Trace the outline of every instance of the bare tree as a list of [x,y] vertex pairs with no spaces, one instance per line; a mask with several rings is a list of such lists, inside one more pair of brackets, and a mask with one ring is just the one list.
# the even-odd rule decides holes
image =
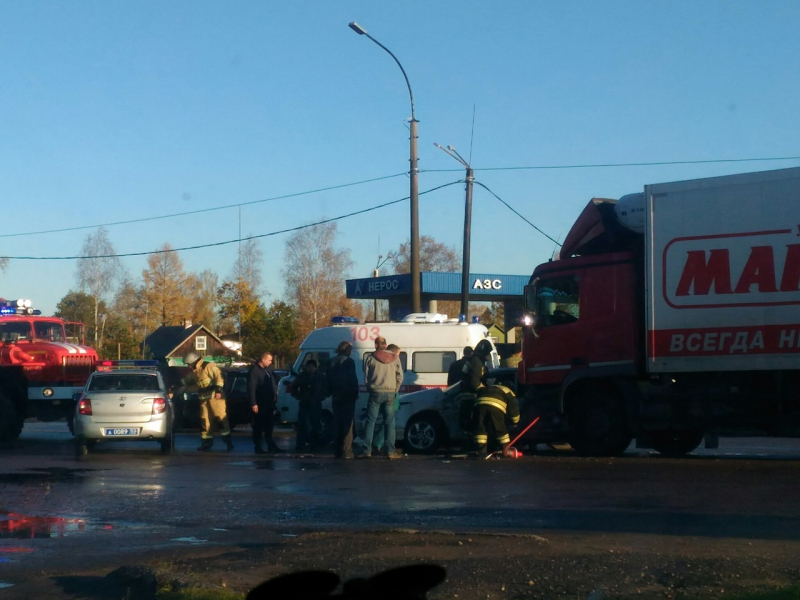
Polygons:
[[180,324],[182,320],[191,315],[191,299],[187,293],[187,276],[184,270],[183,264],[177,252],[173,250],[169,243],[165,243],[160,249],[160,253],[149,255],[147,261],[149,267],[142,272],[144,283],[144,296],[146,300],[146,319],[165,325],[173,325]]
[[234,264],[232,279],[237,282],[246,282],[249,288],[256,296],[260,296],[262,281],[262,267],[264,258],[263,253],[256,239],[250,239],[243,242],[240,246],[237,259]]
[[2,274],[7,268],[9,262],[9,258],[5,257],[0,257],[0,274]]
[[113,289],[115,281],[122,275],[122,266],[113,246],[104,227],[100,227],[94,234],[89,234],[84,241],[82,249],[82,255],[89,258],[82,258],[78,260],[76,277],[81,290],[91,296],[94,302],[94,347],[98,346],[98,329],[99,307],[105,296]]
[[302,229],[294,233],[287,241],[285,251],[285,268],[283,272],[288,300],[298,311],[299,331],[304,334],[326,322],[333,316],[356,309],[344,296],[344,281],[352,264],[349,249],[336,249],[335,244],[338,231],[336,223],[329,223]]
[[[420,271],[457,272],[461,270],[461,261],[455,249],[437,241],[432,236],[420,236]],[[404,242],[394,254],[391,262],[396,273],[410,273],[410,247],[409,242]]]

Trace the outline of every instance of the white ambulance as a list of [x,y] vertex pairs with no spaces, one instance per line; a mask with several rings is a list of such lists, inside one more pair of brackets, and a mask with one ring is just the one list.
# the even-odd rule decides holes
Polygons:
[[[291,383],[308,360],[315,360],[323,374],[340,341],[350,341],[354,347],[351,356],[355,363],[361,390],[356,406],[356,433],[361,434],[359,424],[364,420],[368,395],[364,382],[363,359],[375,350],[374,340],[380,336],[401,348],[400,360],[404,371],[404,378],[400,393],[405,394],[431,388],[446,388],[448,370],[451,364],[463,356],[464,346],[475,347],[480,340],[491,338],[485,325],[447,320],[446,315],[416,313],[408,316],[401,322],[379,322],[359,324],[357,320],[344,317],[334,318],[335,325],[313,330],[300,345],[300,353],[289,376],[283,378],[279,384],[277,405],[282,423],[293,424],[297,422],[298,402],[289,392]],[[327,430],[332,422],[331,398],[327,398],[323,403],[323,428]],[[486,367],[499,367],[499,356],[494,348]],[[404,439],[398,423],[397,440]]]

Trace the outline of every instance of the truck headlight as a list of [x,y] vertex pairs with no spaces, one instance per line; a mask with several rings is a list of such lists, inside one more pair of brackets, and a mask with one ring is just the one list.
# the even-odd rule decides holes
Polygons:
[[52,397],[54,393],[54,389],[47,387],[49,388],[44,388],[42,392],[44,397],[48,398]]

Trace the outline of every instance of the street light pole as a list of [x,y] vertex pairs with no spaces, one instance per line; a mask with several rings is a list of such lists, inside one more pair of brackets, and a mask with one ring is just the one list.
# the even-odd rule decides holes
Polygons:
[[417,122],[415,115],[413,93],[406,73],[402,65],[394,54],[374,38],[368,34],[366,30],[355,22],[350,22],[349,26],[353,31],[370,39],[390,55],[399,67],[403,75],[408,88],[411,103],[410,136],[410,169],[409,174],[410,188],[410,266],[412,309],[414,313],[421,312],[421,297],[419,231],[418,198],[418,162],[417,143],[418,139]]
[[465,208],[463,239],[462,271],[461,300],[461,308],[460,312],[464,315],[465,319],[469,320],[469,311],[468,307],[469,299],[470,246],[471,240],[471,228],[472,196],[474,177],[474,173],[467,161],[463,159],[453,146],[442,147],[439,143],[434,143],[435,146],[462,164],[466,169]]

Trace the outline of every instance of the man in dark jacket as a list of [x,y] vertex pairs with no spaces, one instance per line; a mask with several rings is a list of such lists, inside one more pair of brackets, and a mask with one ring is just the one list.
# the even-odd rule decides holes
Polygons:
[[355,405],[359,394],[359,384],[354,361],[350,356],[352,352],[352,346],[350,342],[342,341],[337,348],[337,354],[328,362],[327,375],[328,391],[332,396],[332,405],[334,416],[334,423],[335,439],[334,454],[336,458],[350,459],[354,457],[352,448]]
[[268,451],[274,453],[284,452],[277,445],[273,438],[274,414],[277,397],[277,382],[272,367],[273,355],[266,351],[252,366],[249,373],[248,394],[253,414],[252,429],[252,435],[256,454],[266,454],[262,442],[262,434],[266,440]]
[[479,454],[486,454],[490,442],[494,443],[496,449],[501,449],[511,441],[506,425],[507,419],[514,425],[518,424],[520,419],[520,413],[516,396],[510,388],[500,385],[482,386],[477,395],[477,399],[473,411],[473,440],[475,448]]
[[462,380],[461,392],[477,393],[479,389],[485,385],[486,372],[485,362],[493,350],[493,346],[489,340],[485,339],[478,342],[472,355],[467,361],[462,370]]
[[318,372],[316,360],[309,360],[304,364],[304,369],[293,382],[291,388],[291,395],[299,401],[298,426],[296,440],[296,450],[301,453],[307,444],[312,450],[318,447],[321,428],[321,405],[327,394],[327,383],[324,376]]
[[473,348],[467,345],[463,350],[463,356],[452,363],[448,370],[447,387],[451,386],[461,381],[464,367],[472,356],[473,354]]

